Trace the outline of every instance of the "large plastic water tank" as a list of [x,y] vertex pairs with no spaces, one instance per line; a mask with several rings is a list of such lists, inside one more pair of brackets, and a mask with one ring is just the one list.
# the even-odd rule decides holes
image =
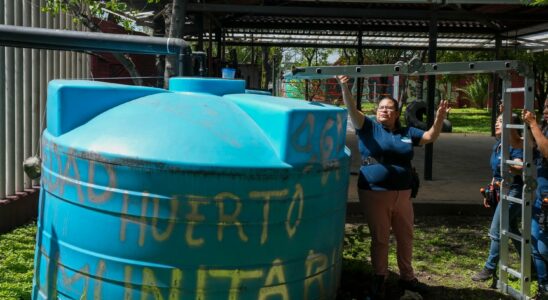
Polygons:
[[340,270],[348,180],[349,153],[345,147],[346,111],[332,106],[263,95],[245,94],[244,81],[212,79],[176,78],[170,81],[170,90],[81,81],[53,81],[48,85],[47,128],[43,135],[43,168],[33,299],[333,299],[336,292]]

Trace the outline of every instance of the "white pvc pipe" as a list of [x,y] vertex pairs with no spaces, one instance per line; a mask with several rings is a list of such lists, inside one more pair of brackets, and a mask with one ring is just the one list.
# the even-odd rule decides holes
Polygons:
[[[32,50],[29,48],[23,48],[23,97],[22,101],[23,105],[23,155],[21,160],[15,161],[20,164],[16,168],[22,169],[22,164],[23,160],[31,156],[32,148],[32,108],[33,86],[32,82],[33,78],[33,63]],[[23,1],[23,26],[30,27],[32,20],[32,13],[30,1]],[[23,171],[23,183],[24,189],[30,189],[32,185],[31,180]]]
[[[5,47],[0,47],[0,199],[6,199],[6,152],[7,148],[6,139],[6,78],[5,53]],[[0,0],[0,24],[5,24],[4,11],[4,0]]]
[[[61,55],[61,51],[55,50],[56,51],[51,51],[53,54],[53,76],[49,79],[51,80],[60,78],[61,73],[60,71]],[[60,28],[61,20],[61,14],[59,14],[52,18],[53,24],[52,22],[53,29],[58,29]]]
[[[77,73],[77,77],[78,79],[82,79],[83,77],[83,68],[84,54],[83,52],[79,52],[78,55],[78,61],[77,68],[78,66]],[[80,22],[78,30],[81,31],[83,31],[83,26]]]
[[[39,137],[40,135],[40,111],[41,89],[45,79],[42,75],[45,71],[45,65],[42,63],[45,59],[44,55],[44,50],[33,49],[32,52],[32,125],[31,148],[31,155],[37,155],[38,145],[40,141]],[[32,16],[31,23],[32,27],[42,27],[40,10],[41,4],[39,0],[32,0],[31,7]],[[34,180],[31,184],[33,186],[38,184],[38,180]]]
[[84,57],[84,76],[85,78],[89,78],[91,77],[90,66],[90,58],[89,54],[85,54]]
[[[77,78],[77,58],[78,52],[73,51],[72,53],[71,51],[71,57],[72,59],[70,67],[71,67],[71,78],[73,79]],[[71,20],[71,29],[76,31],[77,30],[78,30],[77,26]]]
[[[6,123],[6,171],[5,175],[6,189],[6,196],[15,195],[15,164],[13,163],[15,158],[15,114],[14,116],[15,107],[15,49],[11,47],[7,47],[5,52],[6,76],[6,109],[5,113]],[[7,0],[5,2],[5,23],[8,25],[14,25],[14,5],[13,1]]]
[[[69,79],[71,78],[71,63],[72,51],[65,51],[64,54],[65,54],[64,58],[65,76],[64,78]],[[65,13],[64,15],[65,23],[65,27],[62,29],[69,30],[70,30],[72,22],[72,19],[68,13]]]
[[[65,79],[67,78],[66,74],[65,61],[66,51],[60,51],[59,66],[59,77],[57,78]],[[66,29],[66,19],[64,14],[60,12],[59,17],[59,27],[62,31]]]
[[[24,146],[23,137],[24,133],[23,104],[23,82],[24,78],[23,73],[23,49],[19,48],[15,50],[15,98],[14,96],[15,104],[15,159],[10,162],[14,165],[15,173],[15,189],[17,193],[23,191],[23,171],[21,166],[23,161]],[[23,16],[22,1],[15,1],[15,26],[23,26]]]
[[[41,131],[43,131],[47,126],[46,120],[44,116],[46,112],[47,89],[47,85],[54,77],[54,69],[56,55],[56,51],[50,50],[46,50],[46,66],[47,72],[45,81],[46,85],[43,92],[41,93],[42,97],[41,108]],[[54,19],[52,15],[48,13],[46,16],[46,27],[50,29],[54,28]],[[46,0],[41,0],[42,6],[44,6]]]

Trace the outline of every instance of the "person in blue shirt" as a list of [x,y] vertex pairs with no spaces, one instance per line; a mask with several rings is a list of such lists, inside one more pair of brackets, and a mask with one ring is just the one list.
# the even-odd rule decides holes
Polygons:
[[371,249],[371,257],[374,273],[371,290],[372,297],[376,299],[384,297],[384,282],[388,272],[388,254],[390,230],[394,233],[397,243],[397,258],[400,275],[399,283],[402,288],[420,293],[427,293],[428,287],[416,279],[412,266],[412,250],[414,217],[412,204],[410,199],[412,170],[411,161],[413,157],[413,146],[423,145],[434,142],[438,137],[442,129],[443,121],[450,109],[446,101],[441,101],[438,108],[433,126],[426,131],[411,127],[402,127],[399,120],[400,114],[398,103],[395,99],[384,97],[378,104],[375,120],[368,118],[358,109],[347,85],[349,78],[341,74],[337,79],[341,87],[343,100],[348,110],[349,117],[356,130],[358,137],[359,149],[362,160],[358,181],[358,191],[360,202],[364,208],[372,238]]
[[[501,205],[497,205],[496,199],[494,203],[485,197],[483,200],[485,207],[490,207],[494,209],[494,213],[489,232],[489,236],[491,240],[488,257],[486,261],[483,269],[472,277],[472,281],[485,281],[491,278],[495,278],[499,258],[500,246],[500,221]],[[496,120],[495,127],[495,131],[496,141],[493,147],[490,162],[492,173],[491,185],[496,189],[500,189],[500,183],[502,182],[501,167],[501,151],[502,115],[499,115]],[[517,198],[521,198],[523,185],[523,181],[521,175],[521,166],[510,166],[510,171],[513,175],[513,180],[509,187],[508,195]],[[523,161],[523,151],[520,146],[521,140],[516,130],[512,130],[510,136],[510,144],[514,146],[509,148],[509,159],[517,161]],[[509,206],[509,216],[508,216],[510,231],[515,234],[519,234],[519,218],[521,215],[521,205],[510,201]],[[520,250],[520,243],[512,238],[513,243],[519,254]],[[519,119],[515,115],[512,120],[514,124],[519,123]]]
[[522,117],[524,121],[529,127],[536,144],[536,149],[534,156],[537,172],[537,187],[535,201],[532,211],[532,221],[531,228],[533,261],[537,271],[538,289],[538,296],[542,299],[548,299],[548,274],[547,270],[548,254],[548,221],[546,217],[548,214],[548,200],[544,201],[548,196],[548,98],[544,102],[542,127],[539,127],[534,113],[523,109]]

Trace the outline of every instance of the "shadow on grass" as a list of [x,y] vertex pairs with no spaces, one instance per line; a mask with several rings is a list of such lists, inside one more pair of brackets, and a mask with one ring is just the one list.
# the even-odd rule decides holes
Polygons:
[[[336,300],[356,300],[369,299],[370,294],[369,289],[372,278],[371,265],[359,260],[347,259],[343,259],[343,267],[339,289]],[[473,288],[455,288],[431,285],[427,294],[422,295],[424,300],[431,300],[446,299],[450,300],[455,299],[513,299],[510,297],[502,294],[495,289]],[[385,288],[385,300],[399,300],[404,294],[404,290],[398,286],[398,274],[390,271]]]

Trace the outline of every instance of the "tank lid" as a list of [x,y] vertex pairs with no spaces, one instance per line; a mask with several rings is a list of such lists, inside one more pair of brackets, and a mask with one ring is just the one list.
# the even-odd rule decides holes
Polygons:
[[245,81],[243,80],[222,79],[216,78],[190,77],[175,77],[169,79],[169,90],[175,92],[185,92],[206,93],[221,96],[228,94],[234,94],[245,93]]
[[280,160],[270,141],[250,117],[231,101],[211,95],[195,93],[162,93],[144,97],[122,104],[102,113],[83,125],[53,140],[61,148],[65,147],[77,152],[95,154],[97,160],[120,162],[131,160],[175,166],[191,169],[204,169],[216,167],[286,168],[286,164]]

